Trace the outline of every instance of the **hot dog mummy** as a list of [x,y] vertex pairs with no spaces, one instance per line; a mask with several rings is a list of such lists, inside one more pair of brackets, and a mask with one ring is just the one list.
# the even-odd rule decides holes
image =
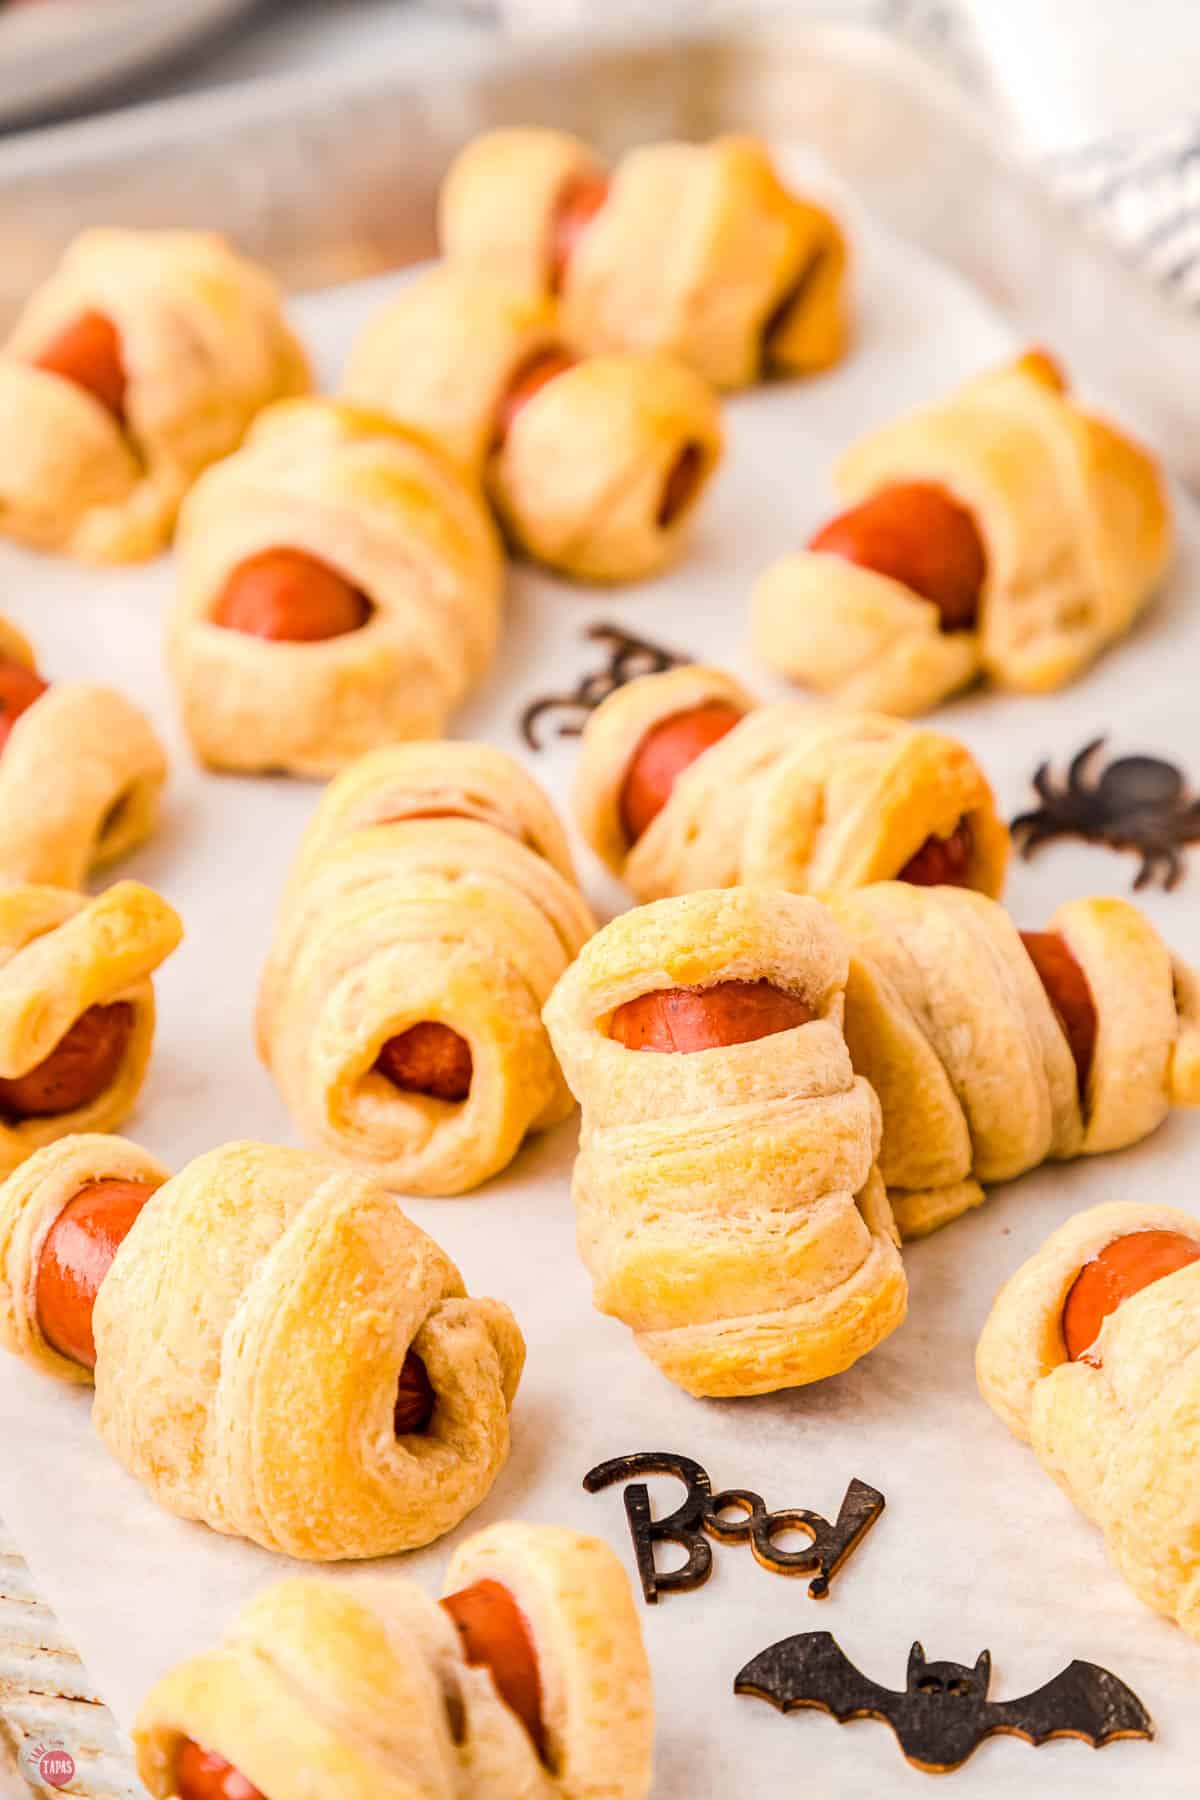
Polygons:
[[182,940],[182,926],[176,913],[153,891],[134,882],[121,882],[94,900],[48,886],[18,885],[0,891],[0,1175],[7,1174],[38,1149],[69,1133],[112,1128],[130,1114],[145,1078],[154,1035],[155,1009],[151,975]]
[[[428,1543],[454,1526],[483,1499],[508,1456],[510,1411],[524,1361],[523,1338],[506,1306],[467,1297],[456,1267],[382,1189],[305,1152],[249,1143],[232,1143],[198,1158],[173,1178],[131,1143],[90,1134],[68,1138],[34,1155],[0,1190],[0,1341],[50,1374],[80,1384],[95,1381],[94,1426],[112,1453],[168,1510],[292,1556],[323,1561],[386,1555]],[[113,1183],[146,1187],[141,1208],[106,1192]]]
[[446,1195],[471,1189],[507,1165],[528,1132],[547,1128],[567,1116],[572,1104],[540,1017],[541,1003],[595,926],[577,884],[563,831],[539,786],[504,753],[480,744],[441,743],[392,747],[361,759],[331,785],[313,816],[285,894],[259,994],[259,1049],[298,1125],[315,1145],[366,1169],[403,1192]]
[[[440,1606],[407,1582],[380,1577],[353,1588],[309,1578],[284,1582],[249,1603],[218,1647],[175,1668],[146,1698],[134,1731],[139,1774],[155,1800],[208,1800],[233,1793],[275,1800],[309,1800],[317,1770],[326,1793],[341,1800],[644,1800],[651,1783],[654,1726],[651,1675],[629,1583],[615,1554],[599,1540],[554,1526],[501,1523],[463,1541],[450,1563]],[[239,1776],[245,1786],[199,1785],[205,1761],[215,1776]]]
[[609,176],[593,152],[576,138],[553,130],[502,129],[477,137],[458,155],[444,182],[440,202],[440,240],[446,257],[485,272],[525,292],[559,294],[564,334],[572,346],[588,354],[614,350],[657,350],[677,357],[718,388],[741,388],[771,373],[812,374],[841,360],[848,337],[845,239],[828,212],[793,195],[782,185],[762,144],[748,136],[724,136],[704,145],[665,142],[628,153]]
[[284,321],[276,288],[268,276],[211,233],[143,232],[104,229],[84,232],[68,249],[56,273],[31,297],[0,357],[0,422],[7,448],[0,480],[0,529],[25,542],[94,560],[125,561],[153,555],[168,541],[182,496],[205,467],[234,450],[257,412],[277,399],[307,391],[311,381],[306,356]]
[[1135,441],[1081,409],[1069,396],[1063,374],[1043,352],[1032,352],[1010,365],[985,373],[937,404],[880,428],[845,454],[836,471],[836,485],[852,508],[817,534],[807,549],[781,559],[762,575],[752,598],[751,621],[755,650],[769,666],[844,703],[909,716],[923,713],[982,675],[1004,687],[1041,693],[1062,686],[1129,629],[1166,570],[1173,535],[1166,486],[1152,456]]
[[546,1024],[584,1117],[573,1182],[580,1252],[593,1278],[595,1304],[633,1329],[639,1347],[675,1382],[696,1395],[744,1396],[809,1383],[844,1370],[888,1335],[904,1318],[907,1290],[895,1229],[875,1160],[881,1134],[878,1102],[865,1081],[854,1076],[842,1028],[848,956],[842,936],[817,901],[765,889],[740,888],[658,901],[620,917],[596,934],[558,984],[545,1009]]
[[696,504],[721,455],[722,439],[718,405],[706,382],[673,358],[655,353],[612,353],[580,361],[565,352],[553,302],[517,293],[469,269],[446,264],[406,284],[386,309],[366,326],[351,355],[343,391],[355,402],[377,408],[432,436],[471,477],[483,483],[512,543],[533,557],[573,577],[604,581],[630,580],[651,574],[677,555]]
[[123,856],[150,835],[157,823],[160,795],[167,776],[166,756],[145,714],[114,690],[79,682],[48,683],[38,674],[32,647],[16,628],[0,618],[0,883],[36,883],[79,889],[91,871]]
[[876,715],[794,703],[760,706],[739,682],[715,669],[692,666],[640,678],[619,689],[594,711],[585,726],[575,780],[574,810],[586,840],[641,901],[717,886],[760,884],[804,893],[846,888],[896,876],[916,882],[956,882],[995,896],[1002,892],[1010,842],[988,782],[966,748],[946,735]]
[[1200,987],[1193,972],[1169,951],[1151,922],[1132,905],[1117,898],[1079,899],[1058,909],[1043,932],[1021,934],[997,903],[959,888],[887,883],[829,897],[828,903],[852,946],[844,1028],[855,1068],[877,1091],[884,1115],[880,1167],[903,1236],[923,1235],[983,1201],[983,1184],[1013,1178],[1043,1162],[1125,1148],[1155,1131],[1172,1105],[1200,1104]]
[[1031,1444],[1041,1464],[1102,1532],[1110,1558],[1141,1600],[1200,1638],[1200,1486],[1196,1483],[1200,1379],[1200,1220],[1168,1206],[1113,1202],[1082,1213],[1062,1225],[1000,1291],[979,1343],[976,1370],[983,1398],[1018,1437]]
[[259,420],[242,451],[208,473],[190,495],[181,519],[179,589],[169,633],[168,656],[191,743],[207,765],[245,772],[281,770],[304,776],[328,776],[369,748],[403,739],[435,736],[490,662],[499,627],[504,572],[498,535],[481,499],[432,445],[383,417],[329,401],[305,400],[273,408]]

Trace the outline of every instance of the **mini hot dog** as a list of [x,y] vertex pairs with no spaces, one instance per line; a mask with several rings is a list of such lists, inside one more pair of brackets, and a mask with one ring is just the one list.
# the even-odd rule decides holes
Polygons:
[[457,1627],[466,1663],[490,1669],[500,1698],[521,1719],[540,1758],[546,1753],[540,1673],[530,1627],[510,1591],[495,1579],[483,1579],[439,1602]]
[[384,1043],[376,1062],[376,1068],[398,1089],[425,1094],[447,1102],[459,1102],[466,1099],[470,1090],[473,1068],[470,1046],[461,1035],[440,1021],[422,1021]]
[[616,1555],[601,1541],[554,1526],[500,1523],[461,1541],[451,1561],[440,1604],[392,1571],[356,1585],[292,1578],[269,1588],[244,1607],[219,1645],[179,1665],[155,1686],[142,1708],[134,1731],[139,1775],[154,1800],[427,1800],[646,1800],[651,1787],[654,1722],[652,1680],[629,1582]]
[[811,1022],[816,1015],[802,995],[787,992],[766,979],[751,981],[725,981],[701,988],[655,989],[622,1004],[613,1015],[608,1035],[629,1049],[667,1053],[685,1053],[755,1041]]
[[977,621],[979,602],[987,577],[987,551],[970,512],[943,489],[929,484],[911,483],[887,486],[820,529],[809,542],[809,550],[837,556],[896,581],[937,606],[944,632],[973,629]]
[[[45,1371],[74,1384],[94,1383],[93,1424],[112,1453],[169,1511],[314,1562],[383,1556],[431,1542],[458,1523],[486,1494],[509,1453],[509,1416],[524,1362],[524,1341],[507,1307],[468,1296],[453,1264],[381,1188],[309,1153],[250,1143],[226,1144],[170,1178],[144,1151],[118,1138],[82,1132],[40,1149],[0,1187],[0,1342]],[[198,1732],[195,1740],[208,1753],[225,1749]],[[222,1280],[204,1285],[216,1255]],[[300,1369],[305,1400],[297,1406],[296,1369]]]
[[92,1103],[112,1084],[124,1060],[134,1030],[134,1011],[127,1002],[91,1007],[77,1018],[47,1057],[19,1077],[0,1078],[0,1111],[12,1119],[48,1117],[75,1111]]
[[272,641],[311,642],[338,637],[363,627],[370,615],[370,602],[350,581],[316,557],[294,549],[265,550],[237,567],[226,584],[211,615],[213,624]]
[[627,682],[600,704],[585,726],[575,782],[575,807],[584,835],[603,860],[643,900],[709,887],[762,883],[795,891],[828,892],[888,878],[930,885],[953,884],[999,895],[1007,863],[1008,835],[982,770],[953,738],[874,715],[794,704],[759,706],[739,683],[716,669],[683,667]]
[[16,721],[48,688],[49,684],[31,667],[6,656],[0,658],[0,752],[5,747]]
[[514,547],[575,579],[633,581],[664,567],[682,548],[685,528],[723,452],[718,402],[703,380],[682,363],[660,353],[633,349],[582,357],[564,340],[553,305],[462,267],[443,264],[407,285],[365,328],[352,350],[343,391],[356,403],[387,414],[436,441],[465,473],[482,485]]
[[981,677],[1017,691],[1042,693],[1064,685],[1128,630],[1165,571],[1173,535],[1167,491],[1153,456],[1139,444],[1082,409],[1069,393],[1061,371],[1044,352],[1036,351],[972,379],[947,399],[883,425],[842,455],[833,477],[847,508],[816,533],[806,548],[775,561],[758,580],[750,607],[754,649],[773,670],[847,705],[916,718]]
[[845,237],[831,214],[786,189],[761,141],[747,135],[720,137],[707,144],[665,143],[635,148],[608,174],[588,146],[560,131],[503,129],[478,137],[461,152],[445,178],[440,201],[440,242],[448,261],[525,293],[558,298],[567,342],[586,354],[650,349],[677,357],[718,388],[742,388],[772,373],[809,374],[830,366],[844,355],[849,335]]
[[1149,1229],[1114,1240],[1083,1267],[1072,1286],[1063,1309],[1062,1331],[1071,1361],[1085,1360],[1100,1366],[1093,1347],[1106,1318],[1133,1295],[1200,1258],[1200,1239],[1177,1232]]
[[120,422],[124,421],[127,378],[123,362],[119,332],[110,319],[97,311],[87,311],[60,332],[33,360],[36,367],[58,375],[89,393]]
[[1102,1532],[1113,1564],[1143,1602],[1200,1640],[1200,1488],[1195,1477],[1200,1445],[1200,1220],[1157,1202],[1112,1202],[1073,1215],[1010,1277],[996,1298],[978,1345],[976,1367],[980,1391],[993,1411],[1034,1453],[1056,1483]]
[[877,1089],[885,1119],[880,1164],[903,1235],[921,1236],[983,1202],[986,1185],[1015,1178],[1043,1162],[1115,1150],[1137,1143],[1156,1129],[1173,1105],[1200,1104],[1200,992],[1188,967],[1173,956],[1149,920],[1128,902],[1103,897],[1063,905],[1040,932],[1021,933],[999,904],[961,887],[890,882],[829,896],[831,909],[847,931],[853,952],[845,1029],[855,1068]]

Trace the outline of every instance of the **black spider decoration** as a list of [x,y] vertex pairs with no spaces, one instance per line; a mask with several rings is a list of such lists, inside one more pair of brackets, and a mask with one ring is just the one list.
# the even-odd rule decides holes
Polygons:
[[598,623],[588,627],[585,634],[588,639],[608,646],[608,660],[602,669],[582,677],[573,692],[559,695],[551,694],[537,698],[526,707],[520,719],[520,728],[527,745],[536,752],[542,747],[535,728],[546,713],[561,710],[573,715],[559,724],[557,736],[580,736],[589,714],[617,689],[638,677],[685,665],[693,659],[633,635],[617,625]]
[[1101,736],[1088,744],[1070,761],[1065,785],[1054,785],[1048,761],[1040,765],[1032,780],[1042,805],[1014,819],[1011,829],[1023,855],[1029,857],[1040,844],[1056,836],[1069,835],[1140,853],[1141,861],[1134,885],[1135,892],[1158,880],[1167,891],[1174,888],[1184,873],[1180,847],[1200,840],[1200,800],[1191,794],[1181,771],[1169,762],[1141,754],[1112,761],[1093,781],[1093,763],[1107,740]]

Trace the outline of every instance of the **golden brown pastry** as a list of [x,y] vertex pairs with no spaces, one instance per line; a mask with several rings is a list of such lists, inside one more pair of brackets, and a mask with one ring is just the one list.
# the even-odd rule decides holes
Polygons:
[[875,431],[843,456],[835,484],[850,507],[800,551],[774,564],[760,579],[752,601],[752,636],[758,654],[773,668],[844,703],[909,716],[928,710],[981,675],[1006,688],[1041,693],[1064,685],[1129,629],[1166,571],[1172,535],[1168,496],[1159,466],[1143,446],[1085,411],[1070,397],[1062,371],[1043,351],[971,380],[949,398]]
[[881,1168],[903,1236],[923,1235],[983,1201],[983,1184],[1010,1179],[1045,1161],[1126,1148],[1156,1130],[1172,1105],[1200,1104],[1200,992],[1193,972],[1171,954],[1151,922],[1132,904],[1117,898],[1078,899],[1059,908],[1043,932],[1021,933],[995,902],[958,888],[885,883],[829,898],[829,905],[850,939],[852,950],[846,1008],[846,1035],[855,1069],[874,1086],[884,1111]]
[[967,749],[949,736],[877,715],[794,703],[760,706],[738,681],[716,669],[691,666],[636,679],[606,698],[586,722],[575,780],[575,815],[590,846],[642,901],[710,887],[756,884],[809,893],[848,888],[891,877],[922,883],[952,882],[998,896],[1003,888],[1010,841],[987,780]]
[[93,869],[118,859],[141,843],[155,828],[167,767],[165,753],[145,714],[115,690],[80,682],[47,683],[38,673],[31,644],[7,621],[0,618],[0,884],[35,883],[79,889]]
[[449,1195],[475,1187],[511,1162],[525,1136],[565,1119],[572,1104],[540,1017],[542,1002],[595,925],[577,886],[563,830],[537,784],[505,753],[481,744],[440,743],[393,747],[362,758],[328,788],[309,827],[282,903],[259,1000],[259,1050],[305,1137],[402,1191]]
[[326,777],[368,749],[398,740],[436,736],[490,663],[499,627],[504,569],[498,535],[479,496],[426,440],[375,414],[321,399],[275,407],[260,419],[242,451],[205,475],[183,509],[180,533],[180,584],[169,636],[169,660],[190,741],[205,764],[243,772],[282,770],[301,776]]
[[564,348],[553,301],[523,294],[468,268],[446,263],[406,283],[393,301],[366,326],[352,352],[343,389],[350,400],[379,409],[435,439],[470,476],[483,483],[511,542],[529,555],[574,578],[624,582],[649,575],[677,557],[701,493],[721,457],[722,439],[718,402],[702,379],[672,357],[650,352],[610,353],[579,361]]
[[68,249],[56,273],[31,297],[0,357],[0,427],[7,447],[0,479],[0,530],[24,542],[94,560],[127,561],[154,555],[169,540],[179,503],[202,469],[235,449],[255,415],[274,400],[308,391],[311,376],[305,354],[283,320],[278,291],[268,275],[211,233],[98,229],[83,232]]
[[509,1454],[509,1414],[525,1358],[522,1336],[505,1305],[467,1297],[457,1269],[384,1190],[307,1152],[249,1143],[231,1143],[200,1157],[172,1178],[134,1145],[92,1134],[67,1138],[37,1153],[0,1190],[0,1342],[61,1379],[95,1383],[93,1423],[110,1450],[168,1510],[298,1558],[326,1560],[383,1556],[431,1542],[461,1521],[486,1495]]
[[440,238],[444,254],[527,292],[560,295],[563,327],[571,344],[590,354],[614,350],[657,350],[677,357],[719,388],[741,388],[770,373],[805,374],[828,368],[844,355],[848,336],[845,239],[827,211],[786,191],[761,142],[750,136],[722,136],[705,145],[665,143],[630,151],[610,176],[587,145],[562,132],[534,129],[500,129],[475,138],[459,155],[446,177],[440,201]]
[[0,891],[0,1174],[7,1174],[38,1149],[70,1133],[110,1129],[132,1112],[147,1071],[156,1016],[151,975],[182,940],[182,926],[176,913],[154,891],[125,880],[93,900],[49,886],[19,885]]
[[650,1792],[654,1727],[651,1675],[629,1583],[615,1554],[602,1541],[550,1525],[500,1523],[464,1540],[451,1561],[440,1606],[406,1581],[381,1576],[353,1588],[311,1578],[280,1583],[245,1607],[219,1646],[178,1666],[147,1696],[134,1731],[139,1774],[155,1800],[267,1795],[273,1800],[309,1800],[319,1770],[322,1794],[342,1800],[642,1800]]
[[978,1345],[977,1370],[982,1395],[1007,1426],[1033,1448],[1041,1464],[1101,1531],[1112,1562],[1144,1603],[1200,1638],[1200,1486],[1195,1477],[1200,1448],[1200,1219],[1165,1205],[1115,1202],[1080,1213],[1057,1230],[1001,1290]]
[[546,1025],[584,1115],[574,1182],[580,1252],[593,1278],[595,1305],[631,1326],[639,1346],[676,1383],[698,1396],[748,1395],[805,1384],[842,1371],[886,1337],[904,1318],[907,1288],[890,1211],[878,1171],[879,1108],[868,1084],[854,1076],[842,1029],[847,957],[845,941],[817,901],[766,889],[738,888],[663,900],[621,916],[598,933],[559,982],[545,1010]]

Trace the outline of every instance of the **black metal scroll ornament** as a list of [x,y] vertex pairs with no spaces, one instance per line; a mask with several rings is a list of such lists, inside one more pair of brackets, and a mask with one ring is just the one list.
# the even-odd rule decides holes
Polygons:
[[1061,1735],[1078,1738],[1097,1748],[1120,1738],[1152,1738],[1154,1725],[1140,1700],[1119,1678],[1095,1664],[1076,1660],[1038,1690],[1011,1701],[990,1701],[991,1655],[984,1650],[973,1667],[927,1660],[920,1642],[912,1644],[904,1691],[885,1689],[859,1671],[829,1632],[812,1632],[784,1639],[755,1656],[735,1677],[734,1692],[764,1699],[784,1713],[803,1708],[822,1709],[841,1724],[866,1717],[890,1724],[908,1761],[923,1771],[942,1774],[961,1767],[985,1738],[998,1733],[1016,1735],[1035,1747]]
[[[635,1483],[625,1488],[624,1501],[645,1601],[655,1605],[661,1593],[692,1590],[707,1581],[712,1569],[712,1550],[704,1534],[729,1545],[748,1543],[757,1561],[772,1572],[789,1575],[814,1574],[807,1591],[814,1600],[827,1597],[830,1582],[878,1519],[886,1504],[884,1494],[857,1479],[851,1480],[835,1523],[803,1507],[768,1512],[761,1496],[749,1490],[729,1489],[714,1495],[709,1474],[697,1461],[677,1453],[637,1453],[605,1461],[588,1472],[582,1485],[591,1494],[620,1481]],[[674,1512],[658,1520],[652,1517],[647,1487],[635,1477],[663,1473],[677,1477],[688,1488],[685,1500]],[[662,1573],[655,1566],[654,1545],[670,1541],[687,1550],[687,1561],[680,1569]],[[789,1530],[808,1534],[812,1542],[798,1550],[780,1550],[773,1540]],[[739,1517],[726,1518],[724,1514],[737,1510]]]
[[588,715],[615,691],[638,677],[659,673],[688,664],[695,659],[674,652],[635,636],[616,625],[601,623],[588,626],[585,635],[588,640],[608,645],[608,660],[602,669],[582,677],[574,690],[566,695],[546,695],[533,700],[522,713],[519,727],[526,742],[535,752],[543,748],[536,731],[537,723],[548,713],[563,709],[569,716],[558,725],[557,736],[564,737],[581,736]]
[[1110,762],[1094,780],[1094,765],[1107,739],[1100,737],[1087,744],[1070,762],[1065,783],[1055,783],[1048,762],[1043,762],[1032,779],[1041,804],[1013,820],[1011,830],[1026,859],[1043,843],[1057,836],[1075,835],[1086,841],[1137,851],[1142,859],[1133,885],[1136,892],[1156,880],[1168,891],[1176,886],[1184,871],[1179,849],[1200,839],[1200,799],[1190,792],[1183,774],[1173,763],[1138,754]]

